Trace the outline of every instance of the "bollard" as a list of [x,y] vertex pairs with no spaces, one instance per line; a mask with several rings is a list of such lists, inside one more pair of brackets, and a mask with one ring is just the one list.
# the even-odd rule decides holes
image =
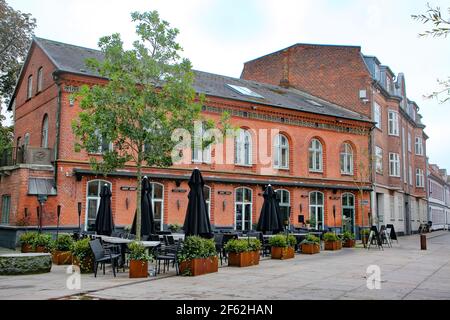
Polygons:
[[421,250],[427,250],[426,236],[425,234],[421,234],[420,237]]

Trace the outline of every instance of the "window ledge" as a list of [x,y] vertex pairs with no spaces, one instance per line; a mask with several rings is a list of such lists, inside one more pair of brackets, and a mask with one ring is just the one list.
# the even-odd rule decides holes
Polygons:
[[290,170],[289,167],[273,167],[273,169],[283,171],[289,171]]
[[354,173],[351,173],[341,172],[341,175],[346,176],[354,176]]
[[235,167],[239,167],[252,168],[253,166],[254,165],[239,164],[235,164],[234,163]]
[[317,170],[313,170],[309,169],[309,172],[312,173],[319,174],[323,174],[323,170],[321,171]]

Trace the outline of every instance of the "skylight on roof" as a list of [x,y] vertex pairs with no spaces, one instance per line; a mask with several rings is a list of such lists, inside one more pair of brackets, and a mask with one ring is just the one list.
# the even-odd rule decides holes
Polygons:
[[264,97],[257,93],[253,91],[246,87],[229,84],[226,85],[228,86],[232,89],[243,95],[249,96],[257,98],[261,98],[264,99]]
[[313,100],[308,100],[310,99],[306,100],[311,104],[319,107],[323,107],[323,105]]

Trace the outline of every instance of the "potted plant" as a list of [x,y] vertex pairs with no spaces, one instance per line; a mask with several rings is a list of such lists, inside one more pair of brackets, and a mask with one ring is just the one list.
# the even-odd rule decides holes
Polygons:
[[312,234],[308,234],[305,239],[301,242],[301,252],[304,254],[315,254],[320,253],[320,238],[315,236]]
[[32,247],[35,252],[42,253],[50,253],[52,250],[53,243],[52,236],[51,234],[38,234],[33,238],[32,243]]
[[147,278],[148,274],[148,261],[152,261],[152,257],[148,254],[145,247],[141,243],[137,242],[132,242],[128,244],[129,252],[130,265],[129,272],[129,278]]
[[168,227],[168,228],[172,233],[176,233],[181,231],[182,227],[181,225],[177,224],[170,224]]
[[338,236],[334,233],[332,232],[328,232],[324,234],[323,237],[325,244],[325,250],[329,250],[333,251],[342,249],[342,243]]
[[355,247],[355,235],[349,231],[345,231],[342,235],[343,243],[343,247],[347,248],[351,248]]
[[308,229],[311,228],[311,224],[309,219],[308,219],[304,222],[306,222],[306,226]]
[[71,248],[74,241],[71,235],[67,234],[60,234],[54,242],[52,254],[52,259],[54,264],[61,265],[68,265],[72,263],[72,257]]
[[26,232],[22,234],[21,235],[19,239],[21,244],[21,251],[22,253],[26,253],[35,252],[35,250],[33,247],[34,240],[38,235],[38,233],[36,232]]
[[71,251],[73,258],[72,263],[80,268],[81,273],[94,273],[94,259],[92,251],[89,244],[90,240],[89,238],[85,238],[80,240],[76,241],[72,244]]
[[179,268],[182,275],[196,276],[209,273],[218,272],[218,260],[214,239],[206,239],[196,236],[191,236],[186,238],[180,251],[178,252],[177,257],[180,264]]
[[281,260],[294,258],[295,254],[295,250],[294,248],[297,242],[295,237],[291,235],[282,234],[278,234],[270,238],[269,243],[271,247],[271,258],[274,259],[281,259]]
[[370,235],[370,230],[368,229],[364,229],[360,231],[361,239],[363,244],[366,245],[368,241],[369,233]]
[[260,257],[261,242],[256,239],[239,239],[232,239],[227,242],[224,248],[228,255],[228,265],[231,266],[246,267],[260,264],[259,263]]

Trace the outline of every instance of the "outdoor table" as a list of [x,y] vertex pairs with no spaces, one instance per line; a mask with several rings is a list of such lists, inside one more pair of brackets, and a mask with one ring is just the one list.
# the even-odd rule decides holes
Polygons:
[[[122,264],[121,266],[122,268],[125,262],[125,255],[126,245],[130,243],[135,241],[135,240],[119,238],[115,237],[101,236],[102,240],[105,242],[113,244],[119,244],[121,247],[121,252]],[[158,241],[140,241],[139,243],[143,244],[142,245],[150,250],[160,245],[162,243]]]

